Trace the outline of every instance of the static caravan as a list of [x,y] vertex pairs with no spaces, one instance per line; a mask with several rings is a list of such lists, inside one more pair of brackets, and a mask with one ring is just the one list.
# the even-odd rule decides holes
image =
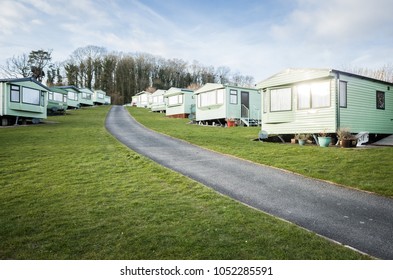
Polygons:
[[166,104],[165,102],[164,95],[166,92],[166,90],[163,90],[159,89],[150,95],[151,101],[150,107],[152,112],[165,112],[166,108]]
[[146,91],[141,91],[143,92],[140,92],[135,95],[136,97],[136,105],[137,107],[150,108],[149,99],[149,95],[150,97],[151,93]]
[[194,91],[187,89],[183,89],[172,87],[165,93],[164,97],[167,99],[166,104],[166,116],[176,118],[188,118],[191,113],[195,116],[195,106]]
[[196,98],[196,121],[209,124],[215,122],[223,125],[230,120],[234,120],[241,124],[248,126],[256,125],[260,122],[261,108],[261,98],[260,94],[256,89],[213,83],[207,83],[193,93]]
[[105,103],[103,104],[107,105],[111,105],[111,96],[107,95],[105,95]]
[[105,103],[106,92],[105,92],[102,90],[94,90],[93,95],[93,103],[96,105],[104,105]]
[[132,95],[132,100],[130,105],[133,106],[137,106],[138,102],[139,96],[135,95],[133,97]]
[[62,89],[67,91],[67,101],[68,109],[77,109],[81,107],[80,102],[80,98],[81,93],[80,91],[77,87],[73,86],[59,86],[58,88]]
[[19,79],[0,79],[0,113],[1,125],[17,124],[19,120],[32,120],[33,123],[37,123],[42,119],[47,118],[47,101],[49,89],[39,82],[32,78],[21,78]]
[[257,84],[258,89],[262,95],[262,129],[271,134],[284,134],[307,133],[315,134],[324,131],[328,133],[335,133],[340,128],[347,128],[352,133],[368,132],[378,134],[393,134],[393,84],[386,82],[366,77],[332,69],[287,69]]
[[80,105],[85,107],[86,106],[92,106],[94,105],[93,101],[93,97],[94,93],[91,89],[85,88],[80,88],[79,91],[81,92],[80,97]]
[[48,114],[53,114],[64,113],[67,109],[68,105],[67,104],[67,94],[68,94],[66,90],[55,87],[52,87],[48,93],[48,97],[47,110]]

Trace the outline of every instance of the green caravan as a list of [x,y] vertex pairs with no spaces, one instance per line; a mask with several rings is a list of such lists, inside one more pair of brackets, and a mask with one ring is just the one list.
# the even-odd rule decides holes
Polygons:
[[150,107],[152,112],[159,112],[164,113],[166,109],[166,105],[164,97],[164,95],[166,92],[166,90],[157,89],[155,92],[150,95],[151,103]]
[[81,106],[80,102],[81,98],[81,94],[80,90],[77,87],[70,85],[66,86],[61,86],[55,87],[67,91],[67,103],[68,109],[79,109]]
[[176,118],[187,118],[192,114],[191,119],[195,114],[195,106],[194,91],[189,89],[183,89],[172,87],[163,95],[166,99],[166,116]]
[[[94,105],[103,105],[107,103],[108,101],[106,98],[106,92],[105,92],[102,90],[94,90],[93,93],[93,101]],[[110,104],[110,100],[109,99],[109,104]]]
[[257,88],[262,95],[261,105],[262,109],[262,129],[269,134],[284,135],[300,133],[317,134],[321,132],[334,134],[340,129],[347,128],[351,133],[388,134],[393,134],[393,84],[388,82],[333,69],[306,69],[288,69],[278,73],[258,83]]
[[68,106],[67,103],[67,91],[56,87],[51,87],[49,92],[48,93],[48,97],[47,110],[48,114],[64,114],[66,111]]
[[45,86],[33,78],[0,79],[0,113],[1,125],[6,125],[17,124],[20,122],[32,121],[34,123],[38,123],[43,119],[47,119],[47,97],[50,90]]
[[92,106],[94,105],[93,98],[94,92],[91,90],[87,88],[79,88],[80,94],[80,105],[83,107]]
[[213,83],[208,83],[203,86],[194,92],[194,94],[196,101],[196,122],[204,124],[210,124],[229,125],[232,123],[237,123],[238,125],[251,126],[255,126],[259,125],[261,116],[261,97],[259,92],[255,88],[241,87],[233,85]]

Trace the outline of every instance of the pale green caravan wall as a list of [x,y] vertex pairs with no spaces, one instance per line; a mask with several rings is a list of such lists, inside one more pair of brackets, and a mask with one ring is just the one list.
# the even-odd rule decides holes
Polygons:
[[183,96],[183,104],[181,104],[173,106],[169,106],[169,104],[167,101],[166,111],[166,115],[168,116],[182,114],[190,114],[191,112],[191,104],[195,104],[194,93],[191,91],[181,91],[181,93],[179,94],[175,94],[173,95],[178,95],[182,94]]
[[48,95],[47,97],[48,92],[44,88],[37,84],[33,82],[27,81],[21,82],[13,82],[12,84],[18,85],[22,87],[25,87],[39,90],[44,92],[44,106],[27,104],[21,102],[19,103],[14,103],[9,101],[10,83],[5,83],[4,89],[4,109],[3,113],[4,115],[24,117],[27,118],[32,118],[43,119],[47,118],[47,103]]
[[[347,108],[340,108],[340,127],[344,127],[349,128],[351,132],[356,133],[362,131],[366,131],[372,133],[393,134],[393,87],[383,83],[379,83],[375,81],[371,81],[366,79],[361,79],[342,74],[340,74],[340,80],[347,82]],[[377,90],[385,92],[385,110],[376,109],[376,92]]]
[[224,104],[211,106],[200,108],[196,108],[196,120],[199,121],[207,120],[216,119],[226,118],[226,108],[225,101],[224,99]]
[[[333,133],[336,131],[336,84],[335,79],[330,78],[317,80],[318,81],[323,81],[330,80],[330,106],[326,108],[306,109],[299,110],[297,102],[297,86],[303,83],[298,83],[276,88],[280,88],[291,87],[292,91],[292,108],[290,111],[276,112],[269,112],[270,108],[269,105],[267,112],[262,114],[262,130],[266,131],[270,134],[284,134],[307,133],[318,133],[322,131]],[[266,92],[267,94],[266,102],[270,105],[270,96],[269,91],[273,88],[268,88]],[[306,83],[316,82],[316,80],[303,82]],[[261,102],[262,105],[263,100]]]
[[[243,88],[234,88],[228,87],[226,90],[226,97],[225,95],[227,106],[227,117],[230,118],[235,118],[240,119],[241,117],[241,92],[248,92],[249,94],[249,102],[250,118],[255,119],[260,119],[261,117],[261,97],[260,93],[256,90],[255,89]],[[230,92],[231,88],[233,90],[237,90],[237,104],[230,104]]]
[[4,99],[3,92],[5,92],[4,89],[5,83],[0,83],[0,116],[4,116],[3,115],[4,108],[3,110],[4,104]]

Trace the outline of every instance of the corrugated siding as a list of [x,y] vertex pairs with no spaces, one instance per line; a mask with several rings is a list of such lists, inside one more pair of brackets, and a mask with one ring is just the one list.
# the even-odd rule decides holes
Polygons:
[[[262,114],[262,129],[266,131],[270,134],[284,134],[307,133],[317,133],[324,131],[332,133],[336,131],[336,87],[335,79],[328,79],[330,82],[330,107],[313,109],[305,109],[299,110],[297,102],[297,87],[300,83],[292,84],[288,86],[292,89],[292,111],[276,112],[268,112]],[[270,105],[269,94],[267,94],[266,102]],[[319,81],[327,81],[325,79]],[[270,89],[266,89],[268,93]]]
[[262,89],[270,87],[283,86],[305,81],[310,80],[323,78],[331,75],[330,69],[287,69],[283,71],[276,74],[257,84],[257,89]]
[[221,84],[213,83],[206,83],[206,84],[194,92],[195,96],[196,95],[200,93],[214,90],[220,89],[225,87]]
[[[367,131],[371,133],[393,134],[393,88],[386,84],[368,80],[356,78],[341,74],[339,79],[347,82],[347,108],[340,108],[340,126],[348,128],[355,133],[362,131]],[[376,90],[385,92],[385,110],[377,109],[376,106]]]

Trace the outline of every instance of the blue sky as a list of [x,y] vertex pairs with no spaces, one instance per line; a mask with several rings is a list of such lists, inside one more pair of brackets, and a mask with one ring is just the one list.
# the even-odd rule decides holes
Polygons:
[[178,0],[35,0],[0,0],[0,64],[4,64],[6,58],[39,49],[53,49],[52,57],[54,61],[65,61],[75,49],[89,45],[104,46],[108,51],[135,52],[145,52],[166,58],[180,58],[191,63],[195,60],[206,66],[228,66],[234,72],[254,76],[256,83],[286,68],[301,67],[334,68],[338,69],[359,67],[376,68],[393,63],[393,0],[331,0],[327,1],[311,0]]

